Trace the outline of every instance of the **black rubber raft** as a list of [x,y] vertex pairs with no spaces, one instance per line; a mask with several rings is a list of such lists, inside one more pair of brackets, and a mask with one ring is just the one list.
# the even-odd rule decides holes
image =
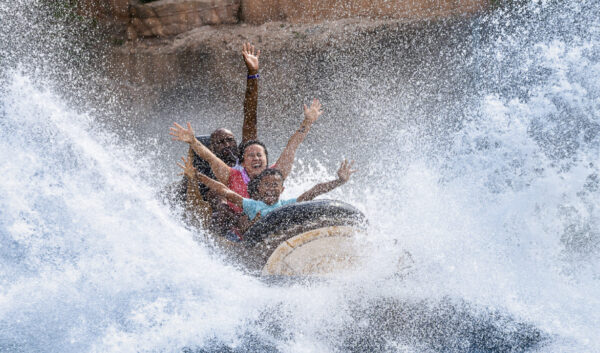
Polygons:
[[317,200],[313,201],[307,201],[284,206],[273,211],[255,223],[244,235],[244,240],[251,245],[255,244],[275,235],[281,235],[285,237],[281,239],[283,241],[300,233],[324,227],[345,225],[362,228],[366,225],[366,219],[363,213],[351,205],[340,201],[332,200]]
[[[275,258],[281,259],[282,246],[286,247],[292,244],[305,244],[317,238],[336,236],[341,236],[345,239],[353,234],[366,228],[367,221],[363,213],[351,205],[343,202],[332,200],[317,200],[287,205],[273,211],[255,223],[244,235],[244,241],[237,246],[229,247],[232,256],[250,270],[269,274],[288,275],[277,270],[273,271],[267,269],[273,263],[272,254],[279,253]],[[306,259],[308,267],[312,262],[319,263],[322,259]],[[339,253],[336,249],[328,254],[334,256]],[[344,250],[340,248],[341,256]],[[299,271],[305,274],[307,271]]]

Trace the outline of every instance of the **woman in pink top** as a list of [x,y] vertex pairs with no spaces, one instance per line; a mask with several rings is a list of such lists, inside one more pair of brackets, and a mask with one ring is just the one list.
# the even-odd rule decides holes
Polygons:
[[[247,142],[240,147],[240,154],[241,158],[239,167],[230,167],[217,157],[206,147],[196,139],[191,123],[187,122],[187,129],[176,123],[169,129],[174,140],[187,142],[197,155],[209,163],[214,174],[218,180],[243,197],[249,197],[247,190],[247,183],[259,174],[268,167],[267,151],[264,144],[255,140]],[[314,99],[310,107],[304,106],[304,119],[299,128],[290,138],[284,150],[275,164],[282,173],[284,180],[291,171],[296,151],[300,144],[304,140],[312,125],[322,113],[319,99]]]

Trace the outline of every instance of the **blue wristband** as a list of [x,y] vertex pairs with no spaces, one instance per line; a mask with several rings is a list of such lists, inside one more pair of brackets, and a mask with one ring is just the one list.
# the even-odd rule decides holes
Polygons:
[[254,74],[256,75],[249,75],[248,74],[247,79],[257,79],[261,76],[258,74]]

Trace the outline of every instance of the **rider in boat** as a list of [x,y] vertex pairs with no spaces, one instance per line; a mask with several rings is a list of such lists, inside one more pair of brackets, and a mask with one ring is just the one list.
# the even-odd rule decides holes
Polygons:
[[[211,226],[216,232],[230,228],[235,215],[228,206],[226,200],[213,193],[203,184],[196,181],[192,182],[185,176],[177,188],[175,198],[186,201],[187,215],[193,219],[200,218],[199,222],[205,227]],[[242,144],[257,138],[257,113],[259,66],[260,50],[256,51],[254,46],[249,43],[244,43],[242,53],[247,69],[247,80],[244,104],[244,115]],[[230,130],[223,128],[218,128],[211,134],[208,144],[210,151],[227,165],[234,168],[239,168],[239,151],[236,139]],[[210,177],[215,178],[209,164],[198,156],[190,146],[188,156],[193,162],[197,169]]]

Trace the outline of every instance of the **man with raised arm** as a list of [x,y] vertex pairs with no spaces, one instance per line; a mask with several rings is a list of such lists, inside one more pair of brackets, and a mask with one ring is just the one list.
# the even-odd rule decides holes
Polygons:
[[[244,116],[242,132],[242,144],[248,141],[257,139],[257,114],[259,66],[260,49],[256,53],[254,47],[249,43],[244,43],[242,53],[248,71],[244,105]],[[237,142],[233,134],[230,130],[223,128],[218,128],[210,136],[209,149],[220,159],[230,167],[234,167],[238,164],[239,154]],[[194,164],[201,172],[214,178],[208,162],[203,164],[201,159],[194,152],[191,147],[188,152],[188,156],[194,160]],[[207,189],[201,190],[203,197]]]
[[[190,213],[197,213],[206,227],[211,216],[216,226],[232,216],[227,214],[228,208],[224,200],[213,193],[209,192],[208,188],[197,180],[192,181],[184,175],[182,184],[187,206]],[[256,51],[254,46],[249,43],[244,43],[242,53],[247,69],[247,80],[244,104],[244,118],[242,132],[242,143],[257,139],[257,115],[259,63],[260,50]],[[227,165],[231,167],[238,166],[239,153],[236,139],[230,130],[223,128],[219,128],[210,135],[209,150]],[[209,164],[195,153],[191,147],[188,152],[188,158],[193,161],[195,167],[208,176],[215,178]],[[209,213],[214,213],[213,217]]]

